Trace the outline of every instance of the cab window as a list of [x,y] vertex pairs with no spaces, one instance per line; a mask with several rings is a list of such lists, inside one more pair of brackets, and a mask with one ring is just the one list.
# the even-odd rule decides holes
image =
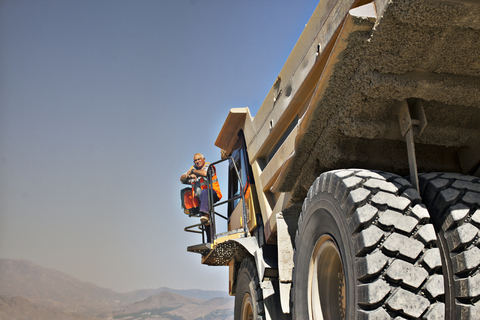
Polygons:
[[[238,141],[232,154],[233,161],[230,159],[229,168],[229,200],[237,196],[240,196],[241,188],[240,181],[236,172],[235,165],[239,173],[241,178],[241,182],[244,189],[247,184],[251,184],[253,180],[250,173],[250,168],[247,154],[245,149],[245,145],[243,135],[241,135]],[[240,201],[240,198],[229,203],[228,208],[228,213],[229,217],[233,211]]]

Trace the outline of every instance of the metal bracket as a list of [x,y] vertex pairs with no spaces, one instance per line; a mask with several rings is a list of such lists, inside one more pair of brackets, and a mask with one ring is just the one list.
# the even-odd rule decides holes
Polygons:
[[277,235],[278,249],[278,261],[280,297],[281,307],[283,313],[290,313],[290,292],[292,280],[292,271],[294,267],[293,262],[293,258],[294,252],[292,240],[288,232],[288,224],[282,212],[278,212],[276,215]]
[[406,100],[402,101],[398,117],[402,136],[405,136],[406,140],[410,174],[410,180],[415,189],[419,192],[418,172],[415,155],[414,140],[414,136],[419,136],[423,131],[427,123],[422,103],[418,98],[411,106]]

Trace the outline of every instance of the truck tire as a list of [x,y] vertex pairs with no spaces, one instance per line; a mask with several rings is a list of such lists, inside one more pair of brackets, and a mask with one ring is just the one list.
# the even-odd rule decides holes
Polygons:
[[311,319],[398,319],[444,319],[444,292],[441,260],[436,235],[428,213],[415,189],[403,178],[387,173],[353,169],[325,172],[312,185],[304,202],[298,225],[295,243],[292,298],[293,318],[298,320]]
[[237,284],[235,294],[234,319],[237,320],[247,320],[252,319],[257,320],[261,320],[265,319],[264,314],[264,310],[262,290],[260,287],[257,271],[253,257],[249,256],[243,260],[238,271]]
[[479,247],[480,215],[480,179],[475,177],[448,173],[431,173],[419,175],[420,188],[423,200],[432,217],[432,221],[435,225],[440,243],[439,247],[445,267],[445,279],[447,319],[480,319],[480,251]]

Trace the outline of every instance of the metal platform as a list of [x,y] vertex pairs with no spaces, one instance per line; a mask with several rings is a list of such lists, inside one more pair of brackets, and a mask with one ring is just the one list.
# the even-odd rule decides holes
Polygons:
[[200,253],[202,256],[202,264],[213,266],[223,266],[228,265],[229,261],[233,258],[234,254],[238,251],[241,246],[235,239],[245,238],[244,229],[237,229],[226,232],[217,235],[217,239],[215,240],[213,244],[209,243],[205,243],[191,246],[187,247],[187,251],[196,253]]
[[209,243],[204,243],[200,244],[187,247],[187,251],[189,252],[198,253],[202,254],[202,256],[206,256],[212,249],[212,245]]
[[238,250],[242,247],[239,243],[235,241],[230,240],[216,245],[214,249],[211,250],[208,255],[202,257],[202,263],[211,266],[226,266],[230,261]]

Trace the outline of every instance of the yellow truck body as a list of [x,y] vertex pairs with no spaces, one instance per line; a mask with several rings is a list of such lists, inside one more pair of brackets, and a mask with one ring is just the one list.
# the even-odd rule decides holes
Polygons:
[[[480,317],[480,293],[475,290],[480,261],[470,268],[454,270],[464,255],[473,257],[478,247],[476,232],[480,230],[480,179],[480,2],[448,0],[377,0],[373,1],[321,0],[255,117],[248,108],[231,109],[215,143],[226,157],[239,150],[240,139],[248,162],[251,179],[246,197],[248,218],[244,223],[242,201],[229,211],[229,232],[247,227],[247,234],[241,232],[220,236],[203,251],[188,250],[202,253],[202,263],[214,265],[230,265],[230,293],[236,296],[235,318],[241,319],[250,316],[266,319],[338,319],[414,319],[476,319]],[[333,224],[352,233],[342,240],[333,231],[318,236],[307,253],[300,252],[310,235],[307,219],[315,219],[314,199],[323,195],[346,213],[344,217],[333,217]],[[404,237],[424,244],[416,258],[392,249],[393,237]],[[396,268],[416,270],[420,265],[426,275],[418,286],[407,282],[406,275],[394,276]],[[387,261],[372,274],[362,275],[363,267],[353,268],[346,264],[360,265],[380,256]],[[240,298],[238,287],[245,278],[256,278],[260,293],[242,290]],[[321,289],[328,281],[331,268],[337,268],[339,276],[333,289]],[[443,265],[430,268],[427,257],[439,250]],[[323,252],[331,252],[332,257],[340,266],[324,267],[326,259]],[[375,207],[374,217],[364,223],[362,219],[370,207]],[[371,194],[357,204],[355,197],[365,189]],[[440,293],[433,294],[427,283],[439,282]],[[305,283],[305,299],[296,288],[296,281]],[[466,229],[475,236],[468,240],[462,238]],[[335,299],[321,297],[331,295],[331,290],[340,292]],[[377,232],[379,236],[370,247],[367,243]],[[405,199],[411,201],[403,209],[398,206]],[[374,295],[383,290],[388,291],[377,300]],[[413,220],[417,223],[410,229],[404,226]],[[349,212],[349,200],[355,204]],[[363,247],[355,251],[359,240]],[[379,200],[384,193],[392,196]],[[305,255],[307,262],[298,261]],[[457,209],[463,212],[460,219]]]

